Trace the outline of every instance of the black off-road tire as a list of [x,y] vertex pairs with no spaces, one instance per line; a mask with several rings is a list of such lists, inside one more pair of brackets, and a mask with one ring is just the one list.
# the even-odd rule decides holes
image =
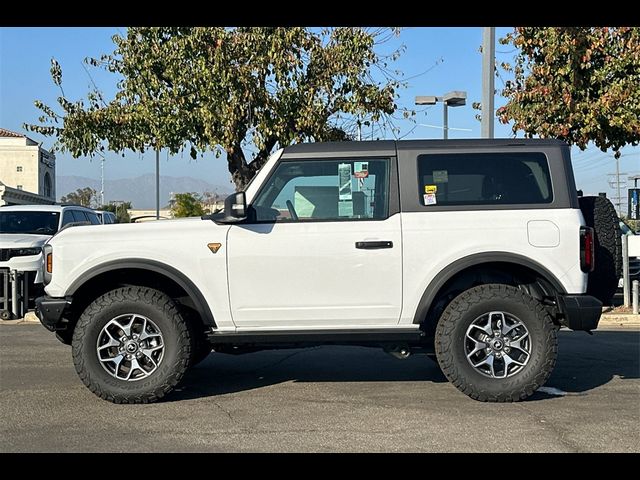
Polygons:
[[622,257],[621,234],[619,227],[619,219],[612,204],[607,198],[598,196],[579,197],[579,205],[587,225],[595,230],[595,270],[588,275],[587,294],[596,297],[606,305],[611,305],[613,297],[618,287],[619,280],[622,275]]
[[[512,286],[493,284],[476,286],[460,294],[447,306],[436,327],[435,340],[435,349],[439,364],[446,378],[461,391],[475,400],[497,402],[512,402],[526,399],[547,381],[555,365],[557,354],[557,330],[542,304],[524,292]],[[520,371],[507,378],[490,378],[477,371],[467,360],[465,352],[465,337],[467,329],[473,321],[482,315],[492,311],[504,311],[516,316],[525,326],[529,332],[531,343],[531,351],[529,361]]]
[[[106,293],[98,298],[87,307],[79,319],[74,331],[72,342],[73,359],[76,371],[83,382],[93,393],[105,400],[115,403],[149,403],[157,401],[173,390],[181,380],[189,365],[192,343],[189,330],[175,303],[164,293],[151,288],[130,286],[116,289]],[[126,381],[111,376],[101,365],[96,352],[98,337],[103,327],[112,319],[120,315],[131,313],[141,314],[152,320],[162,333],[165,347],[164,355],[156,370],[146,378],[136,381]]]

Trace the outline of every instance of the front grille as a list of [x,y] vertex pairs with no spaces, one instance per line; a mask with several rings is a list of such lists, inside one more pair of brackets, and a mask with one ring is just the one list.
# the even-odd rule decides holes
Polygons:
[[35,248],[15,249],[0,249],[0,261],[7,261],[14,257],[23,256],[28,256],[35,255],[38,253],[24,253],[20,250],[31,250],[36,249]]

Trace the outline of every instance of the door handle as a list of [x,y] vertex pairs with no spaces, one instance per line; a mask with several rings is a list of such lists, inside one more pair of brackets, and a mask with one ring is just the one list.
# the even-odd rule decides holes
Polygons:
[[374,249],[393,248],[393,241],[360,241],[355,243],[355,247],[358,249]]

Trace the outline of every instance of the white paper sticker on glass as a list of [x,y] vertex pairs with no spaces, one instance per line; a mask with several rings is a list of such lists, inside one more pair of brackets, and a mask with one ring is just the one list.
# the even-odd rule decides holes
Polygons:
[[339,217],[352,217],[353,215],[353,202],[351,201],[339,201],[338,204],[338,213]]
[[433,173],[433,179],[434,183],[448,183],[448,171],[446,170],[434,170]]
[[367,178],[369,174],[368,169],[368,162],[355,162],[354,165],[354,176],[359,179],[362,178],[362,179]]
[[436,198],[436,194],[424,194],[424,204],[427,205],[434,205],[437,203]]
[[339,201],[348,200],[352,200],[351,170],[351,164],[346,163],[338,164],[339,193]]

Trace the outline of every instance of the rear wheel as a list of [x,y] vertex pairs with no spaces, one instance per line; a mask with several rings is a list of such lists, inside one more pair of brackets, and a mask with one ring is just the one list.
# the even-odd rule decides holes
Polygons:
[[586,293],[599,299],[605,305],[611,305],[613,297],[618,287],[619,279],[622,275],[622,258],[621,235],[619,227],[619,220],[613,205],[607,198],[599,196],[579,197],[580,207],[587,225],[593,228],[595,233],[595,266],[594,271],[589,273]]
[[451,383],[471,398],[482,401],[505,402],[524,400],[546,382],[554,367],[557,354],[557,329],[541,304],[529,295],[514,287],[505,285],[490,284],[472,288],[457,296],[446,308],[436,327],[435,344],[438,361],[444,374]]
[[173,301],[162,292],[147,287],[124,287],[107,292],[89,305],[79,319],[73,334],[72,349],[75,368],[82,381],[95,394],[101,398],[116,403],[147,403],[157,401],[171,391],[179,383],[188,367],[191,354],[192,343],[189,329]]

